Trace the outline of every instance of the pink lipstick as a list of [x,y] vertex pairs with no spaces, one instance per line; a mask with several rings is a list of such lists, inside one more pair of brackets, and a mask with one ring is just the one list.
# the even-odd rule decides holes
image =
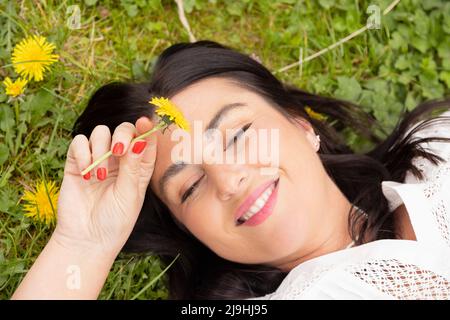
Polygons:
[[263,222],[272,213],[276,202],[279,182],[279,177],[275,180],[269,181],[265,183],[252,192],[240,206],[235,215],[236,226],[242,225],[255,226]]

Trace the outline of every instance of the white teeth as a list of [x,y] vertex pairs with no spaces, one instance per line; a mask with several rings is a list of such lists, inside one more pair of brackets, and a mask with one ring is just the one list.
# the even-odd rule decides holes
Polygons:
[[271,194],[273,190],[273,188],[270,188],[264,192],[260,198],[261,198],[265,201],[267,201],[267,200]]
[[274,185],[273,187],[268,188],[265,192],[258,197],[248,211],[241,217],[245,220],[247,220],[262,209],[265,205],[270,196],[274,189]]
[[241,217],[244,218],[246,220],[252,216],[252,214],[248,212]]
[[255,205],[261,208],[265,205],[266,201],[262,200],[264,199],[258,198],[255,203]]
[[269,193],[265,192],[260,198],[261,199],[264,201],[268,201],[267,200],[269,197],[271,193]]

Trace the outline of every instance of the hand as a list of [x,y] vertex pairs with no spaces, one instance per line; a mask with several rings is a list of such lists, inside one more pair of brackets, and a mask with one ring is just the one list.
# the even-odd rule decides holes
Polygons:
[[[57,224],[52,238],[66,246],[87,249],[94,249],[103,253],[107,252],[117,255],[128,238],[135,224],[143,203],[146,190],[153,172],[156,154],[156,135],[152,134],[144,139],[147,143],[145,149],[139,154],[135,154],[132,150],[137,141],[130,145],[133,138],[151,129],[154,124],[146,117],[142,117],[137,120],[135,125],[129,122],[125,122],[117,126],[112,137],[109,128],[104,125],[96,126],[92,132],[88,142],[87,136],[81,134],[74,137],[69,147],[64,172],[64,176],[58,201]],[[90,171],[91,178],[85,181],[80,172],[115,146],[117,142],[123,143],[124,149],[121,156],[112,155]],[[105,167],[106,175],[104,179],[98,170]]]

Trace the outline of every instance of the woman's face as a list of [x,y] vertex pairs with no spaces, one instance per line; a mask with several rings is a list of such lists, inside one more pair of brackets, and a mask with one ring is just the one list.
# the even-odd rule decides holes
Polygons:
[[[172,151],[180,141],[172,141],[170,130],[158,133],[157,157],[151,187],[179,221],[197,238],[218,255],[228,260],[243,263],[259,263],[288,268],[292,263],[312,254],[328,241],[336,230],[334,211],[329,209],[336,197],[336,188],[326,173],[317,154],[317,139],[309,123],[300,118],[291,122],[259,95],[239,86],[230,79],[222,78],[208,78],[195,83],[175,95],[171,100],[182,112],[191,125],[190,137],[203,133],[208,125],[215,125],[223,133],[225,153],[230,151],[237,144],[242,142],[245,147],[238,152],[247,152],[244,163],[224,163],[198,162],[179,164],[173,158]],[[270,130],[278,131],[278,141],[270,141],[271,152],[276,152],[279,159],[278,168],[269,173],[260,170],[268,165],[265,161],[249,161],[250,153],[255,151],[250,144],[249,132],[270,132]],[[237,129],[247,130],[237,138],[226,140],[226,130]],[[236,216],[247,215],[257,213],[244,224],[236,225]],[[194,125],[194,120],[202,124],[202,130]],[[258,141],[260,149],[263,142]],[[192,149],[194,153],[200,151]]]

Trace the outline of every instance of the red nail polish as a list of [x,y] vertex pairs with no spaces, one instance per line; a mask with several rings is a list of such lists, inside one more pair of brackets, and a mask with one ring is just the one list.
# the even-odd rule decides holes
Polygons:
[[91,176],[90,177],[90,172],[86,173],[84,176],[83,174],[83,178],[86,180],[89,180]]
[[116,155],[121,155],[124,149],[124,147],[123,143],[119,142],[117,142],[114,146],[113,150],[112,151],[113,154]]
[[106,168],[102,167],[97,169],[97,178],[100,180],[104,180],[106,177]]
[[146,141],[137,141],[134,145],[132,149],[132,152],[136,154],[137,154],[141,153],[144,149],[147,143]]

